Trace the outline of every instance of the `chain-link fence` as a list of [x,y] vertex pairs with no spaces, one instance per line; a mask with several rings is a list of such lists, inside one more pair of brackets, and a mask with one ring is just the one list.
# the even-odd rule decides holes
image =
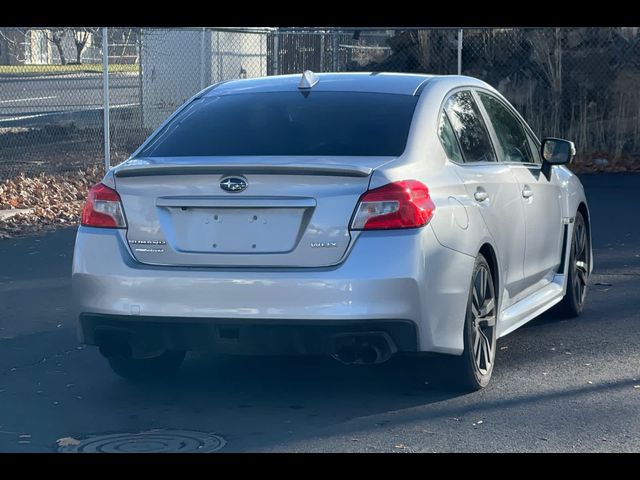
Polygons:
[[[194,28],[169,29],[121,28],[108,30],[109,154],[112,166],[128,157],[160,122],[193,94],[208,85],[223,80],[312,71],[383,71],[470,75],[484,80],[496,87],[514,104],[540,136],[557,136],[575,140],[581,159],[625,159],[640,165],[640,39],[638,28],[608,28],[390,29]],[[0,29],[0,179],[22,173],[57,172],[103,163],[105,156],[104,125],[103,30],[98,28],[61,28],[41,29]]]

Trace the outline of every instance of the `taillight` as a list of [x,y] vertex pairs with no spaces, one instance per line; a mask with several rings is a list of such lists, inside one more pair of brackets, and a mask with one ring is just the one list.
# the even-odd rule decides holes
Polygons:
[[82,212],[81,224],[84,226],[108,228],[126,228],[126,224],[119,194],[114,190],[100,183],[95,185],[89,190],[87,199]]
[[405,180],[388,184],[378,188],[368,191],[361,196],[351,228],[353,230],[396,229],[421,227],[427,224],[434,214],[435,206],[429,195],[429,190],[424,184],[416,180]]

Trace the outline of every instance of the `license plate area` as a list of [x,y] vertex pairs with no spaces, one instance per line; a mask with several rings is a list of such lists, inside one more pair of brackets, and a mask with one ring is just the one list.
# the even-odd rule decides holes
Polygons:
[[176,251],[189,253],[250,254],[285,253],[294,249],[299,238],[305,208],[260,208],[256,207],[230,208],[211,207],[207,208],[177,207],[162,207],[169,216],[167,228],[171,233],[169,240]]

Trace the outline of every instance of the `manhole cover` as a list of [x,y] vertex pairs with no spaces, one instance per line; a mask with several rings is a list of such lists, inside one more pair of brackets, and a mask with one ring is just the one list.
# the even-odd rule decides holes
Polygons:
[[158,430],[146,431],[148,432],[115,434],[100,436],[95,436],[74,442],[59,443],[58,451],[64,453],[144,453],[148,452],[159,453],[208,453],[217,451],[224,447],[226,442],[222,437],[202,432],[188,431]]

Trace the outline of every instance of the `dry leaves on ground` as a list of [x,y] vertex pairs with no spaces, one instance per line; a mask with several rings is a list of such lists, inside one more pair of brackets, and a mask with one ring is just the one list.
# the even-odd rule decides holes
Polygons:
[[59,226],[69,226],[78,224],[88,189],[102,179],[102,169],[98,167],[92,167],[87,170],[58,175],[41,174],[35,177],[27,177],[23,175],[0,182],[0,210],[32,208],[33,212],[25,213],[20,213],[0,221],[0,238],[14,237],[37,232],[52,230]]

